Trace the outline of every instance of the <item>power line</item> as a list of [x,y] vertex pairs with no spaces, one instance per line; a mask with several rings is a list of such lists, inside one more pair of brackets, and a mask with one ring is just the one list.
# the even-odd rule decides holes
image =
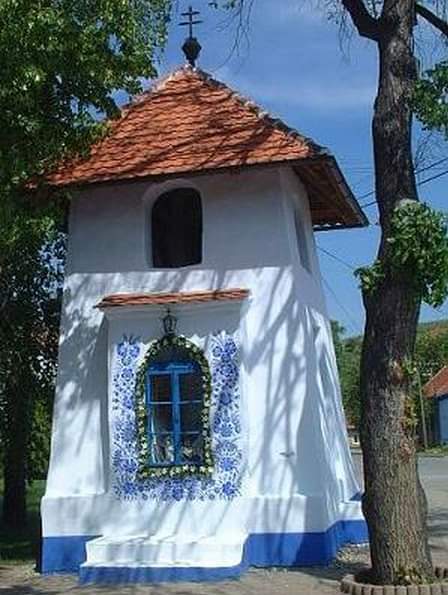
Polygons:
[[[434,175],[421,181],[416,184],[417,186],[418,187],[430,182],[443,176],[448,174],[448,170],[444,170],[444,171]],[[366,208],[374,205],[378,202],[375,200],[368,203],[360,205],[362,208]]]
[[360,325],[354,320],[349,312],[346,308],[340,301],[338,297],[330,285],[322,275],[321,277],[324,284],[332,295],[335,301],[339,307],[345,314],[350,325],[355,333],[361,334]]
[[417,186],[421,186],[436,179],[448,174],[448,170],[444,170],[444,171],[434,175],[421,181],[422,182],[417,183]]
[[[358,325],[351,316],[351,315],[345,307],[340,301],[337,295],[331,286],[323,276],[321,276],[323,282],[339,307],[345,314],[352,327],[355,332],[360,332]],[[356,270],[354,266],[340,257],[334,254],[321,246],[317,245],[317,249],[348,269],[352,272]],[[448,174],[448,170],[444,170],[417,183],[417,186],[421,186],[441,177]],[[423,168],[416,170],[416,174],[421,173],[448,161],[448,156]],[[365,208],[376,204],[376,200],[360,206]],[[374,190],[358,198],[361,199],[374,194]]]
[[[424,167],[417,170],[415,172],[416,175],[433,168],[447,161],[448,161],[448,157],[445,157]],[[363,200],[363,199],[373,195],[375,192],[375,190],[372,190],[358,197],[358,200]],[[374,204],[376,204],[376,200],[365,204],[360,204],[361,208],[365,208]],[[417,186],[423,185],[426,181],[430,181],[436,178],[430,178],[428,179],[417,183]],[[436,177],[440,177],[448,172],[446,169],[445,171],[437,175]]]
[[[424,167],[417,169],[415,172],[416,175],[433,168],[447,161],[448,161],[448,157],[445,157]],[[358,197],[359,200],[363,200],[362,199],[372,195],[375,193],[375,190],[372,190]]]
[[322,252],[347,268],[351,271],[355,271],[356,269],[355,267],[338,256],[332,253],[318,245],[317,244],[317,249],[321,251]]

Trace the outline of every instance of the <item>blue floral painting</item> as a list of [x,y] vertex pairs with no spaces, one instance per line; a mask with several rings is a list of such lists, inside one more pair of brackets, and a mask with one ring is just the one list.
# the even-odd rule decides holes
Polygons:
[[212,476],[206,478],[188,477],[169,479],[152,478],[143,480],[138,478],[138,450],[134,390],[138,365],[145,346],[137,338],[124,336],[117,346],[112,381],[113,388],[112,401],[112,451],[113,489],[116,497],[123,500],[152,499],[163,501],[208,500],[230,500],[240,495],[243,458],[241,443],[242,434],[240,410],[238,347],[233,337],[223,331],[211,337],[208,356],[212,374],[211,426],[214,469]]

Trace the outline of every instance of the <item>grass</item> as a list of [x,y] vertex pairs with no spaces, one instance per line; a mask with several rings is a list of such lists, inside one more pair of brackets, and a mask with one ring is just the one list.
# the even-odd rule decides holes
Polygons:
[[430,456],[441,457],[448,456],[448,445],[438,445],[436,446],[432,446],[426,449],[423,449],[419,450],[419,454],[423,456]]
[[[32,482],[27,491],[28,522],[26,527],[20,531],[14,531],[0,523],[0,562],[3,564],[20,564],[26,562],[33,562],[37,560],[40,546],[40,501],[43,495],[45,488],[45,481],[41,480],[37,480]],[[2,503],[2,495],[3,487],[0,482],[0,507]]]

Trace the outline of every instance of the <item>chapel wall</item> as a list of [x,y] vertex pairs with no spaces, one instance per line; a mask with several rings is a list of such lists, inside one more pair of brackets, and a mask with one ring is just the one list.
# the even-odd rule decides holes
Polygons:
[[242,392],[245,405],[251,412],[249,422],[249,491],[254,497],[269,495],[282,498],[295,494],[308,495],[321,492],[325,476],[325,458],[328,454],[317,429],[323,422],[317,404],[320,392],[309,307],[325,317],[325,304],[320,286],[306,196],[300,185],[296,185],[297,200],[302,204],[313,262],[313,275],[300,268],[294,253],[287,188],[284,173],[272,168],[264,171],[214,175],[195,178],[192,182],[202,195],[204,212],[204,261],[199,265],[171,271],[150,270],[148,256],[149,223],[147,215],[153,200],[173,183],[154,188],[145,183],[99,187],[74,199],[70,224],[70,245],[63,307],[59,375],[57,384],[52,453],[47,494],[105,494],[110,486],[108,473],[109,437],[102,429],[107,418],[108,399],[107,392],[108,332],[106,318],[94,306],[107,294],[122,292],[188,291],[214,288],[237,287],[250,289],[251,296],[241,333],[241,356],[244,363]]

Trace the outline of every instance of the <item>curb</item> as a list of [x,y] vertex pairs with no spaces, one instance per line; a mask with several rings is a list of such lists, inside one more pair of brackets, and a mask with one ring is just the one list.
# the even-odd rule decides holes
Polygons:
[[[351,595],[448,595],[448,582],[444,583],[437,583],[417,585],[399,586],[384,586],[364,584],[356,582],[353,575],[346,575],[341,582],[341,592]],[[441,580],[448,580],[448,567],[436,566],[434,569],[437,578]]]

